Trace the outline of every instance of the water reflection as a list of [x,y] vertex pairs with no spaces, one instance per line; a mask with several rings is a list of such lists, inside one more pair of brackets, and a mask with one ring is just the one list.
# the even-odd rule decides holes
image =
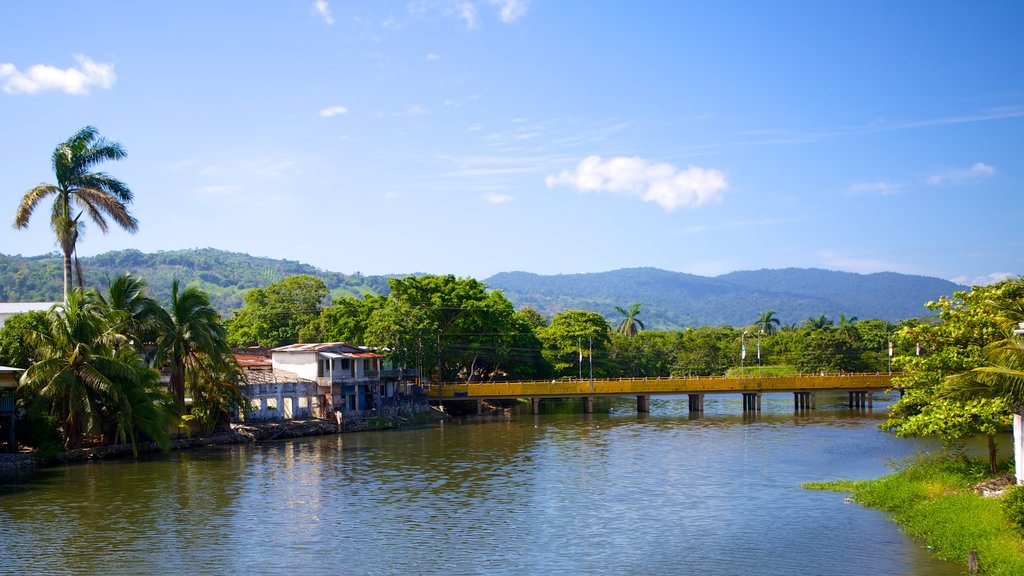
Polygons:
[[184,453],[144,462],[104,463],[48,471],[26,489],[0,492],[0,539],[13,556],[3,569],[16,573],[275,573],[290,571],[353,574],[545,573],[742,574],[957,574],[957,568],[934,560],[875,511],[844,504],[842,495],[801,490],[798,484],[810,480],[871,477],[886,472],[885,463],[936,444],[897,439],[874,428],[885,412],[863,413],[836,406],[843,398],[821,402],[817,411],[793,414],[791,396],[765,397],[761,414],[741,415],[739,399],[708,397],[703,415],[690,415],[685,397],[653,397],[650,415],[636,415],[634,399],[611,399],[603,414],[523,415],[476,424],[447,424],[425,429],[358,434]]

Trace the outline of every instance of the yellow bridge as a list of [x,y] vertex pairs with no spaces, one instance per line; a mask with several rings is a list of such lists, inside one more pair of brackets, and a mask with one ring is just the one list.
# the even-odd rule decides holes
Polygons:
[[662,377],[503,382],[459,383],[439,383],[428,386],[428,398],[437,401],[530,398],[537,413],[540,398],[580,397],[584,399],[584,409],[588,412],[592,410],[592,399],[596,396],[616,396],[637,395],[637,411],[648,412],[650,395],[689,394],[691,411],[703,411],[703,395],[713,393],[742,393],[744,411],[760,410],[761,394],[769,392],[792,392],[794,396],[794,408],[816,408],[816,393],[822,391],[848,391],[850,407],[863,407],[872,405],[872,392],[890,389],[892,374],[886,373],[824,375],[725,377]]

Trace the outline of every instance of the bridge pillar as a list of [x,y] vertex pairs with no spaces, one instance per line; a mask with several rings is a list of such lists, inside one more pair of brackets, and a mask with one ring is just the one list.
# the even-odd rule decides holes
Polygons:
[[637,401],[637,413],[650,413],[650,395],[639,395],[636,397]]
[[539,414],[540,398],[538,397],[532,397],[531,402],[532,414],[536,415]]
[[761,393],[745,393],[742,394],[743,398],[743,411],[746,412],[761,411]]
[[867,400],[867,406],[869,409],[873,409],[873,395],[871,391],[870,390],[866,392]]
[[688,394],[688,406],[689,412],[704,412],[704,394]]
[[584,413],[589,414],[593,414],[593,397],[587,396],[583,400]]
[[483,400],[477,400],[477,414],[478,416],[483,414]]
[[810,397],[810,407],[812,410],[816,410],[816,391],[813,391],[809,393]]

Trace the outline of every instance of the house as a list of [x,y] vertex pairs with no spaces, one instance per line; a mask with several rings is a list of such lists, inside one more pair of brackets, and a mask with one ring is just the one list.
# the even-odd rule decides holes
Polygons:
[[13,315],[31,311],[48,311],[56,302],[24,302],[14,303],[0,302],[0,329],[4,325],[5,321]]
[[384,355],[366,348],[339,342],[292,344],[272,349],[250,348],[235,350],[233,355],[247,377],[242,390],[249,402],[248,420],[272,420],[298,418],[334,418],[338,412],[342,417],[358,417],[396,414],[400,409],[407,412],[412,403],[418,400],[425,404],[425,398],[413,398],[417,393],[422,396],[422,391],[411,383],[417,371],[400,369]]
[[22,369],[0,366],[0,430],[7,429],[6,435],[0,435],[0,438],[6,438],[8,451],[12,453],[17,452],[17,444],[15,434],[15,391],[18,386],[18,376]]

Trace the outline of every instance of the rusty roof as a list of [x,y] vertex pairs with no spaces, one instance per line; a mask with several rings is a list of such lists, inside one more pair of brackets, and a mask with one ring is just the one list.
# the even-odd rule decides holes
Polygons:
[[327,343],[316,343],[294,344],[273,348],[271,352],[291,353],[328,352],[358,358],[374,358],[383,357],[383,355],[372,352],[364,348],[341,342],[331,342]]

